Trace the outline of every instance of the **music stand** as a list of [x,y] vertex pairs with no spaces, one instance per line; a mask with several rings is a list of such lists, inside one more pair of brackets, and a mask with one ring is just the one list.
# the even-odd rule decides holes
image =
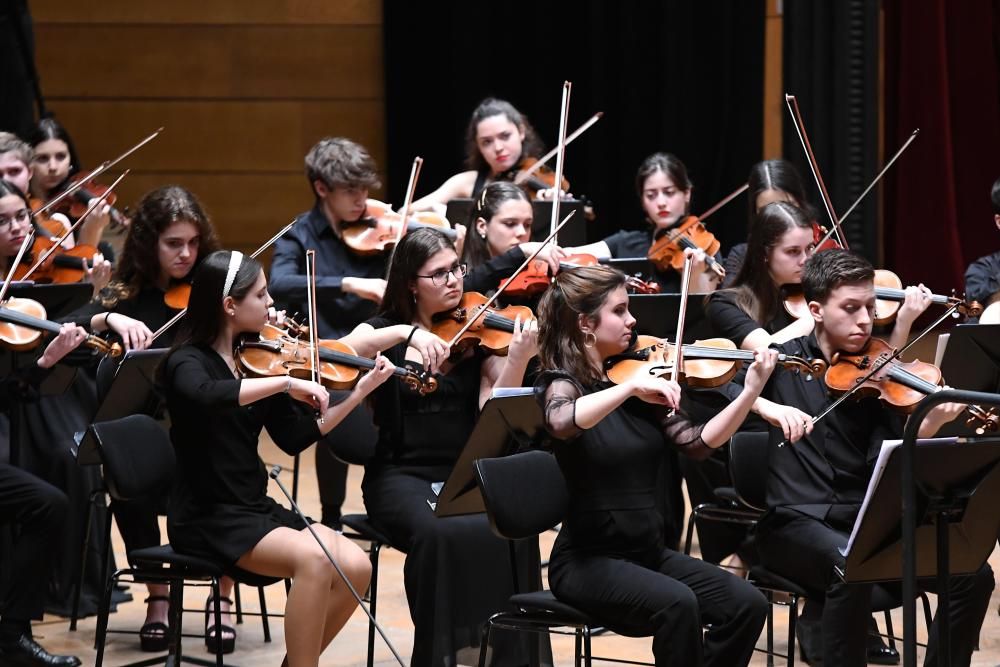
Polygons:
[[[677,321],[681,304],[681,294],[629,294],[629,310],[637,321],[636,330],[642,334],[669,338],[672,343],[677,331]],[[710,324],[705,315],[704,304],[706,294],[688,294],[684,338],[684,343],[691,343],[696,340],[714,337]]]
[[[113,420],[134,414],[156,415],[162,400],[156,388],[155,373],[157,367],[168,351],[164,348],[127,352],[122,359],[92,422],[96,423]],[[102,463],[98,449],[98,445],[90,428],[86,431],[75,434],[77,445],[74,452],[79,465],[98,465]]]
[[93,296],[93,286],[88,283],[54,284],[37,284],[30,281],[13,282],[8,293],[10,297],[33,299],[44,306],[48,319],[53,320],[77,309],[91,300]]
[[[960,324],[952,329],[941,363],[942,375],[949,386],[961,389],[991,393],[1000,393],[1000,324]],[[975,436],[975,424],[967,426],[964,419],[960,418],[944,426],[940,431],[942,435],[965,436]]]
[[532,388],[506,388],[493,391],[493,395],[484,405],[479,418],[446,482],[438,495],[435,513],[439,517],[485,512],[483,500],[475,478],[473,463],[478,459],[502,457],[526,448],[534,442],[543,427],[542,412]]
[[614,258],[602,259],[601,263],[618,269],[627,275],[637,277],[644,280],[655,280],[657,274],[656,269],[652,262],[645,257],[628,257],[626,258]]
[[[583,214],[584,202],[573,199],[567,199],[560,202],[560,219],[564,218],[572,211],[577,211],[572,219],[560,230],[558,238],[559,245],[565,247],[581,246],[587,243],[587,234],[586,221]],[[532,241],[544,241],[550,233],[549,223],[551,219],[553,202],[549,201],[532,201],[533,214]],[[467,226],[470,221],[473,208],[477,201],[469,198],[458,198],[448,201],[445,216],[453,226],[460,224]]]
[[[960,442],[956,437],[917,441],[915,452],[915,470],[918,493],[916,506],[918,521],[916,540],[917,578],[931,578],[942,574],[944,586],[949,576],[975,572],[986,562],[996,543],[1000,520],[996,507],[1000,493],[1000,438],[983,438]],[[902,579],[901,504],[901,439],[884,444],[847,548],[843,552],[847,561],[842,576],[847,583],[866,583]],[[940,527],[948,531],[950,571],[938,573],[937,534]]]

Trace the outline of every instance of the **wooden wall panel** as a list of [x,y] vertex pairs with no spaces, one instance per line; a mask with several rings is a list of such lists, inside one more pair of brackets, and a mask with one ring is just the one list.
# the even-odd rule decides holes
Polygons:
[[116,155],[162,125],[164,133],[121,165],[133,169],[120,187],[120,206],[133,205],[145,191],[170,183],[184,185],[197,194],[212,217],[225,246],[252,251],[313,201],[303,174],[303,157],[310,146],[325,135],[347,136],[367,146],[384,172],[385,138],[381,3],[377,0],[169,0],[104,0],[96,8],[68,0],[32,0],[38,68],[48,105],[73,136],[86,167]]

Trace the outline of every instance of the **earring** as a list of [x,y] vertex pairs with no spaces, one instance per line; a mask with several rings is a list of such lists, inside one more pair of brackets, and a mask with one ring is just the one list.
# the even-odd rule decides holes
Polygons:
[[484,234],[480,234],[480,238],[483,240],[486,240],[487,237],[486,234],[482,233]]
[[583,343],[586,348],[592,348],[596,345],[597,341],[596,335],[592,332],[586,332],[584,338],[584,343]]

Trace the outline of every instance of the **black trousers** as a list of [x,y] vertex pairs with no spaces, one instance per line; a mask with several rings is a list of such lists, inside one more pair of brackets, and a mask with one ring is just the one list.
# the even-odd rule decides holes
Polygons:
[[[832,526],[790,509],[778,508],[767,514],[757,527],[757,547],[764,566],[797,583],[816,595],[826,597],[822,615],[824,664],[848,667],[865,665],[868,628],[870,621],[871,584],[845,584],[834,571],[835,566],[843,567],[846,561],[838,549],[846,547],[851,526]],[[994,586],[994,576],[987,563],[973,575],[950,578],[951,659],[954,666],[969,665]],[[937,665],[939,652],[934,621],[924,665]],[[932,592],[936,591],[936,580],[920,580],[920,588]]]
[[[766,618],[768,604],[762,594],[746,581],[705,562],[668,549],[656,549],[635,560],[565,551],[550,562],[550,585],[556,597],[579,608],[619,634],[630,636],[653,636],[653,651],[656,665],[735,667],[748,664]],[[709,623],[713,626],[703,635],[702,626]]]
[[59,489],[23,470],[5,463],[0,463],[0,523],[18,523],[19,532],[15,538],[10,567],[12,575],[3,596],[0,617],[11,620],[28,621],[42,618],[48,581],[50,576],[51,558],[64,530],[69,507],[67,496]]
[[[373,457],[378,433],[372,422],[371,414],[367,406],[361,405],[353,410],[329,433],[317,443],[315,454],[315,463],[322,513],[322,521],[328,524],[339,523],[346,494],[348,463],[363,465]],[[349,392],[333,391],[330,398],[332,405],[344,399]]]

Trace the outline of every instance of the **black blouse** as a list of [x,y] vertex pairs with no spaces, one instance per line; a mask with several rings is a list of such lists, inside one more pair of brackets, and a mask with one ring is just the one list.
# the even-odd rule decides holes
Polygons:
[[[131,298],[119,300],[108,308],[101,304],[101,297],[106,298],[112,293],[106,287],[98,298],[90,302],[68,315],[64,320],[73,322],[90,330],[90,322],[93,316],[102,312],[118,313],[143,322],[152,331],[156,331],[180,311],[167,305],[164,300],[165,292],[157,286],[148,286],[141,289]],[[177,325],[165,332],[153,342],[152,347],[168,347],[172,344]]]
[[965,290],[967,299],[977,301],[985,306],[989,304],[991,297],[1000,293],[1000,251],[980,258],[970,264],[965,274]]
[[755,320],[737,304],[735,292],[730,290],[721,290],[713,293],[708,297],[705,310],[715,336],[729,339],[740,346],[748,334],[757,329],[762,329],[772,334],[792,324],[795,320],[783,308],[769,323],[761,324]]
[[[647,257],[654,240],[652,228],[647,226],[644,230],[621,230],[604,239],[613,258],[622,258]],[[664,271],[657,270],[655,277],[663,293],[679,293],[681,286],[681,273],[672,269]],[[722,261],[721,254],[716,254],[715,259],[720,262]]]

